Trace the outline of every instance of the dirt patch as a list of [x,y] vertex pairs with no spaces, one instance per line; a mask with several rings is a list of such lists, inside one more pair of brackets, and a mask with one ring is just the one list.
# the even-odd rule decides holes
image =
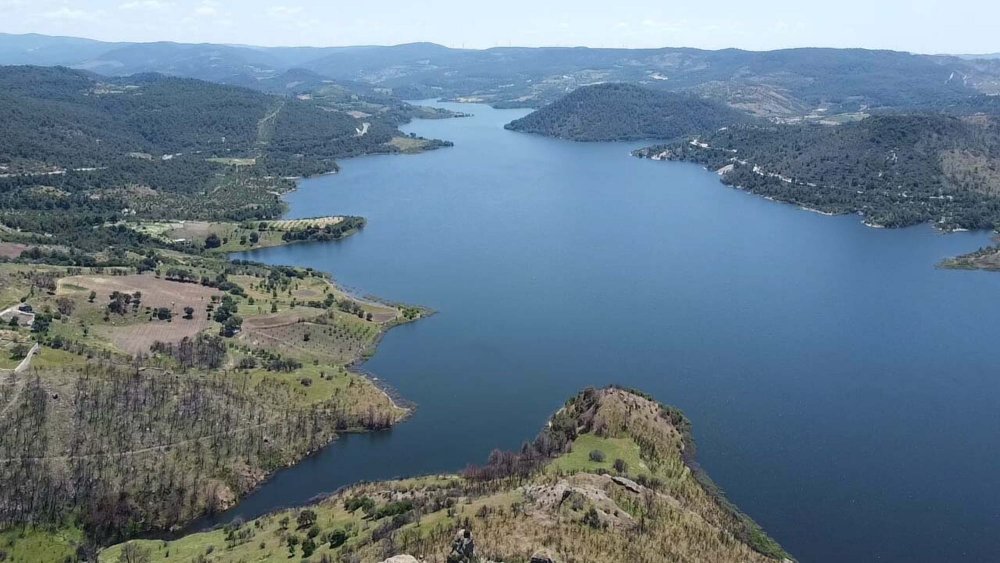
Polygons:
[[28,248],[28,245],[18,243],[6,242],[0,242],[0,257],[7,258],[17,258],[22,252]]
[[127,276],[74,276],[60,279],[57,294],[71,294],[94,291],[98,294],[97,303],[106,303],[113,291],[132,294],[138,291],[142,293],[141,300],[143,305],[155,308],[164,307],[172,309],[175,315],[181,315],[185,306],[192,306],[198,312],[202,312],[213,296],[221,296],[220,290],[195,284],[176,282],[158,279],[151,275],[131,275]]
[[208,222],[200,221],[190,221],[186,222],[178,222],[171,230],[166,233],[168,237],[174,238],[197,239],[206,238],[213,230],[213,224]]
[[300,314],[293,311],[259,316],[253,316],[245,318],[243,326],[246,329],[260,329],[281,327],[298,323],[303,320],[317,316],[315,312],[308,314]]
[[176,344],[186,337],[192,338],[211,324],[206,318],[190,320],[176,318],[170,322],[162,321],[153,321],[142,324],[117,327],[107,329],[108,338],[119,348],[130,354],[149,353],[151,345],[157,341]]

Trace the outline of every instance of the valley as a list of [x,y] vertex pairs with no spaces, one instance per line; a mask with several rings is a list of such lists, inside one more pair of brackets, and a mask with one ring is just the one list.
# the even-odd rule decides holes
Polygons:
[[1000,68],[993,59],[858,49],[744,50],[544,48],[455,49],[435,44],[306,48],[115,42],[0,33],[0,276],[0,559],[7,561],[448,561],[805,561],[986,559],[1000,547],[992,535],[999,456],[984,445],[994,440],[996,290],[998,261],[1000,138],[996,92]]

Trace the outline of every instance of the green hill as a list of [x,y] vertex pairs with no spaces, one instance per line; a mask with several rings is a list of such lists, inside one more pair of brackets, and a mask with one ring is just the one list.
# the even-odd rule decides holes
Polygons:
[[611,141],[653,139],[670,139],[717,129],[728,125],[750,121],[748,116],[723,104],[686,94],[653,90],[632,84],[609,83],[579,88],[559,100],[507,125],[506,129],[580,141]]
[[[234,220],[274,218],[283,208],[278,194],[293,187],[289,177],[312,175],[337,170],[336,159],[363,154],[400,152],[398,125],[418,109],[393,99],[380,106],[350,95],[346,102],[329,96],[318,99],[302,99],[191,79],[149,74],[110,78],[61,67],[0,66],[0,122],[5,130],[0,138],[0,224],[22,232],[15,237],[21,242],[35,242],[24,232],[67,236],[83,247],[106,247],[109,243],[95,227],[124,218]],[[417,139],[412,142],[418,149],[435,147],[445,143]],[[370,112],[354,112],[358,105]]]
[[869,224],[896,228],[930,221],[943,229],[984,229],[1000,227],[1000,121],[987,115],[961,118],[940,114],[887,114],[835,126],[814,124],[729,127],[691,140],[641,149],[636,155],[662,160],[683,160],[697,162],[719,171],[724,182],[765,196],[830,213],[862,213]]

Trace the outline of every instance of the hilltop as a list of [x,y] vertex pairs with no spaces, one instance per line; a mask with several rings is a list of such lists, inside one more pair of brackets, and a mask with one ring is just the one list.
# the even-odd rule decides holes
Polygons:
[[116,561],[126,547],[130,554],[148,555],[151,561],[187,560],[218,561],[281,561],[300,556],[313,560],[378,561],[405,553],[429,561],[501,561],[606,562],[719,561],[764,562],[791,558],[751,520],[725,501],[704,474],[693,464],[694,448],[687,419],[676,409],[665,407],[641,393],[615,388],[587,389],[568,401],[550,420],[539,436],[517,453],[494,451],[486,465],[469,467],[460,475],[433,476],[352,486],[310,507],[277,513],[171,541],[139,540],[107,549],[100,556],[100,561]]
[[583,87],[548,105],[506,125],[507,129],[579,141],[612,141],[654,139],[667,139],[714,130],[728,125],[750,121],[748,116],[721,103],[704,99],[693,95],[653,90],[632,84],[609,83]]

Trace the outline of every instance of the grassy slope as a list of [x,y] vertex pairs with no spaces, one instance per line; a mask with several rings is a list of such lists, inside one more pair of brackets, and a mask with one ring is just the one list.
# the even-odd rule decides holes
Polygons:
[[[443,561],[456,528],[471,528],[481,558],[510,562],[525,561],[537,550],[549,551],[559,562],[768,561],[788,556],[747,517],[740,514],[703,485],[703,480],[687,465],[684,454],[692,448],[685,419],[639,394],[617,389],[584,392],[570,401],[553,420],[563,427],[568,419],[578,433],[565,452],[532,476],[483,482],[456,476],[436,476],[354,486],[310,507],[317,513],[317,548],[310,561],[354,555],[359,561],[379,561],[391,554],[409,553],[430,561]],[[290,552],[287,537],[307,538],[309,525],[297,530],[298,510],[280,512],[224,530],[195,534],[172,541],[136,541],[156,562],[203,557],[207,561],[284,561],[304,554],[298,544]],[[347,510],[346,499],[371,499],[371,509]],[[635,480],[616,482],[612,464],[617,457],[628,465],[620,476]],[[122,545],[103,551],[100,561],[116,561]],[[342,530],[347,538],[343,545],[331,547],[329,535]],[[589,460],[592,449],[606,454],[603,462]]]
[[[153,288],[165,285],[152,274],[119,276],[55,267],[0,264],[0,309],[24,300],[38,311],[55,310],[70,301],[72,312],[53,320],[44,345],[26,374],[0,373],[0,429],[0,482],[17,483],[0,494],[23,499],[41,474],[63,483],[73,471],[85,471],[114,491],[126,492],[135,515],[146,515],[126,525],[134,529],[168,526],[197,516],[208,507],[224,507],[256,485],[272,471],[290,463],[335,437],[336,432],[394,423],[408,414],[368,379],[350,371],[349,364],[370,352],[383,330],[408,318],[396,307],[354,300],[322,276],[309,275],[270,285],[267,268],[256,266],[229,278],[245,289],[246,297],[236,297],[245,327],[271,325],[275,319],[292,321],[291,327],[316,326],[310,342],[282,341],[280,327],[271,340],[254,341],[251,330],[226,341],[228,359],[221,370],[181,369],[172,358],[158,354],[134,364],[108,335],[116,331],[132,332],[160,321],[150,321],[146,308],[105,316],[110,284],[133,284],[147,304],[161,298]],[[25,537],[9,532],[0,548],[10,553],[31,553],[24,560],[44,561],[57,559],[31,546],[42,530],[29,530]],[[171,257],[200,275],[214,273],[225,264],[222,260],[183,255]],[[286,372],[264,369],[262,355],[275,354],[301,362],[301,366]],[[25,327],[14,332],[4,327],[0,347],[7,356],[16,341],[36,337]],[[305,306],[310,301],[323,301],[329,293],[339,303],[354,301],[363,317],[332,307]],[[193,322],[181,319],[184,301],[178,297],[170,327]],[[256,369],[234,370],[238,359],[249,356],[259,359]],[[48,542],[73,548],[79,539],[63,539],[65,527]],[[180,294],[199,285],[165,282]],[[337,357],[312,352],[322,346],[342,351]],[[178,416],[197,398],[197,416]],[[208,320],[206,333],[217,334],[220,324]],[[196,309],[197,319],[206,316],[204,300]],[[52,491],[41,479],[35,491]],[[95,302],[89,302],[90,288],[98,288]],[[184,490],[176,500],[169,499],[172,490]],[[86,458],[64,458],[74,451]],[[25,459],[43,455],[42,463]],[[85,515],[96,506],[82,505]],[[135,398],[118,401],[116,394]],[[53,348],[56,337],[63,349]],[[72,520],[72,509],[62,512]]]

